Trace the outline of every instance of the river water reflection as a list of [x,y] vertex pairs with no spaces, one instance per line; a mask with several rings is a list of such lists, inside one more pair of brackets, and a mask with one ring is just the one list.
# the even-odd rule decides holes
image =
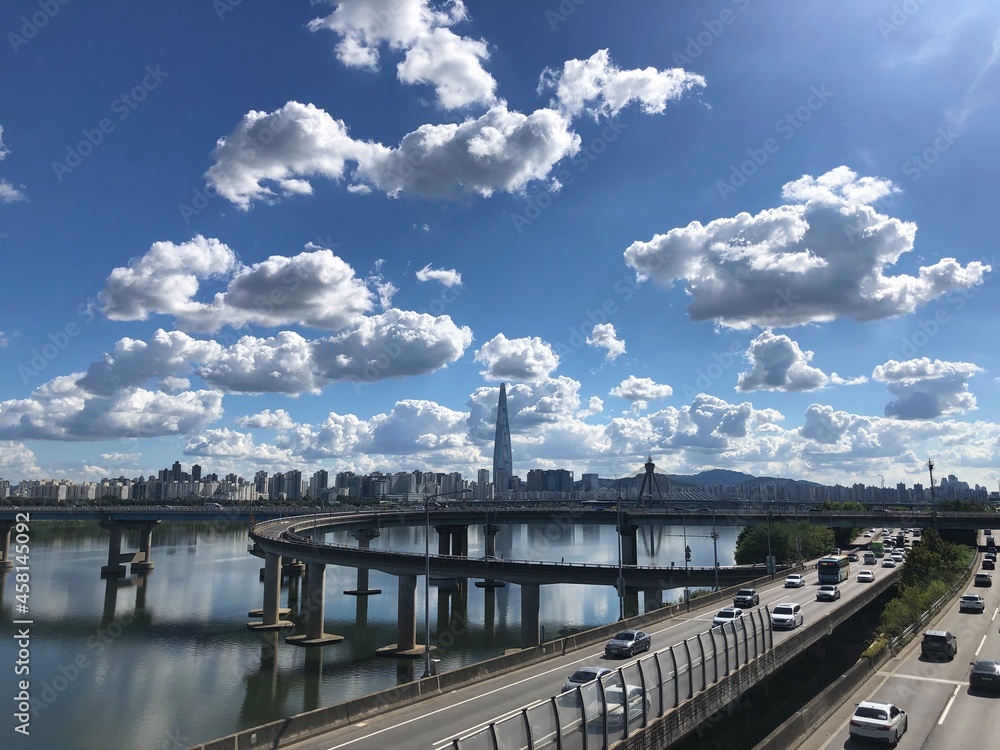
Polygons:
[[[89,750],[128,748],[178,749],[283,717],[386,688],[412,678],[413,662],[374,657],[375,649],[396,641],[396,578],[371,570],[370,585],[384,593],[367,598],[342,595],[357,585],[355,569],[327,567],[326,632],[345,636],[344,643],[307,650],[283,643],[283,636],[247,631],[248,611],[261,606],[260,560],[249,555],[244,524],[166,523],[154,530],[152,556],[155,568],[149,576],[106,581],[98,574],[107,557],[108,533],[91,523],[36,523],[31,530],[31,696],[35,705],[29,738],[13,732],[12,709],[5,711],[0,747]],[[487,591],[470,583],[462,592],[430,588],[432,640],[437,643],[443,671],[495,656],[520,645],[520,599],[517,585]],[[497,535],[497,554],[507,558],[615,564],[618,560],[615,526],[509,526]],[[609,586],[543,585],[540,616],[545,639],[615,621],[620,613],[617,592]],[[639,565],[684,566],[682,527],[640,526]],[[10,636],[0,640],[0,694],[10,708],[17,691],[17,647]],[[424,530],[420,528],[384,529],[371,548],[424,552]],[[710,528],[686,526],[693,566],[713,564]],[[0,620],[10,634],[14,617],[14,578],[9,572],[0,584]],[[738,528],[719,527],[718,563],[732,565]],[[282,606],[291,606],[293,620],[304,597],[295,579],[282,587]],[[483,527],[469,527],[469,555],[484,554]],[[418,640],[422,642],[423,582],[417,586]],[[346,532],[327,535],[330,541],[357,544]],[[124,549],[137,550],[138,538],[126,534]],[[676,600],[681,592],[666,592],[666,600]]]

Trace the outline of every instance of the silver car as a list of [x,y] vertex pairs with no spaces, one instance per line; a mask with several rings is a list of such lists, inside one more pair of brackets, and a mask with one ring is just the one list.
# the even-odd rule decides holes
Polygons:
[[586,684],[598,679],[604,675],[612,672],[613,670],[603,667],[587,666],[579,669],[569,676],[562,687],[561,692],[565,692],[572,690],[581,685]]

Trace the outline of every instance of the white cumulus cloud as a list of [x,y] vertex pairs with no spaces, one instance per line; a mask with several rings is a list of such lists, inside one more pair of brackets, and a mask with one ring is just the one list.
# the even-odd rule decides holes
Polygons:
[[791,392],[815,390],[830,385],[852,385],[867,381],[863,376],[849,380],[845,379],[834,373],[829,375],[809,364],[814,356],[813,351],[803,351],[796,341],[783,334],[774,334],[769,328],[757,336],[750,344],[745,356],[750,365],[750,370],[739,375],[737,389],[744,392],[759,390],[787,391]]
[[539,90],[554,89],[555,95],[554,106],[572,119],[585,111],[596,119],[615,116],[631,102],[638,102],[646,114],[663,113],[668,101],[676,101],[693,88],[702,88],[706,84],[704,77],[678,68],[660,70],[650,67],[643,69],[621,70],[611,62],[607,49],[596,51],[588,60],[573,59],[565,62],[561,71],[546,69],[540,77]]
[[613,361],[626,352],[625,342],[619,339],[613,324],[607,323],[595,325],[590,335],[586,340],[587,344],[595,348],[601,348],[605,349],[605,359],[609,361]]
[[693,320],[709,320],[733,328],[792,326],[849,317],[863,322],[906,314],[949,292],[965,290],[981,283],[991,267],[976,261],[963,266],[950,257],[920,268],[917,275],[887,273],[903,254],[912,250],[917,226],[879,213],[867,203],[894,189],[888,181],[858,176],[844,166],[815,178],[808,175],[785,185],[784,197],[799,201],[751,215],[744,213],[703,224],[696,222],[630,245],[623,256],[640,281],[649,279],[668,288],[681,279],[691,300],[688,310]]
[[462,286],[462,277],[460,273],[454,269],[432,269],[429,263],[415,273],[417,278],[420,282],[436,281],[447,287]]
[[404,53],[404,59],[396,66],[399,81],[409,84],[428,84],[434,87],[439,105],[447,109],[492,103],[497,82],[482,66],[490,57],[486,42],[455,34],[450,27],[469,19],[466,8],[461,0],[434,3],[429,0],[336,0],[334,11],[325,17],[314,19],[308,27],[314,31],[324,29],[334,32],[341,38],[336,47],[337,57],[345,66],[378,70],[381,45]]
[[921,419],[932,419],[940,416],[966,412],[977,408],[975,396],[969,391],[968,380],[983,369],[973,363],[932,360],[925,357],[903,361],[890,360],[874,369],[872,376],[874,380],[886,383],[888,389],[896,398],[885,406],[885,416],[908,420]]
[[487,380],[539,381],[546,380],[559,363],[559,357],[555,353],[551,345],[537,337],[509,339],[502,332],[483,345],[475,354],[475,361],[486,365],[481,374]]

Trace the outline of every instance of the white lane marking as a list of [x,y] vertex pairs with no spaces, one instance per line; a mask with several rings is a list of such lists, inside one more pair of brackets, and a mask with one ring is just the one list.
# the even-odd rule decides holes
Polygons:
[[[849,724],[850,720],[853,715],[853,710],[851,715],[839,725],[835,731],[819,749],[820,750],[826,750],[830,745],[832,743],[837,740],[844,730]],[[870,695],[868,699],[882,688],[889,678],[889,675],[886,675],[876,688]]]
[[886,677],[905,679],[951,685],[958,687],[965,686],[967,682],[941,678],[936,678],[898,673],[887,672],[879,670],[876,674]]
[[962,685],[956,685],[953,693],[946,705],[937,723],[939,726],[943,724],[953,704]]
[[982,648],[985,643],[987,636],[988,635],[984,634],[979,645],[974,654],[977,658],[978,657]]
[[997,607],[994,612],[992,617],[991,618],[991,622],[995,620],[997,616],[1000,611],[1000,607]]

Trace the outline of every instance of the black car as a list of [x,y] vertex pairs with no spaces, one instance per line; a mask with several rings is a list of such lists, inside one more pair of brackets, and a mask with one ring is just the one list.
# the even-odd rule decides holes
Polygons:
[[982,568],[985,570],[995,570],[995,561],[991,559],[987,558],[982,561]]
[[957,653],[957,637],[949,631],[943,630],[929,630],[924,633],[921,643],[921,657],[932,661],[951,660]]
[[972,667],[969,676],[969,687],[973,690],[1000,690],[1000,662],[992,660],[979,660],[970,663]]
[[619,656],[621,657],[632,656],[641,651],[648,651],[651,646],[651,636],[640,630],[625,630],[616,634],[605,646],[605,655],[609,657]]

